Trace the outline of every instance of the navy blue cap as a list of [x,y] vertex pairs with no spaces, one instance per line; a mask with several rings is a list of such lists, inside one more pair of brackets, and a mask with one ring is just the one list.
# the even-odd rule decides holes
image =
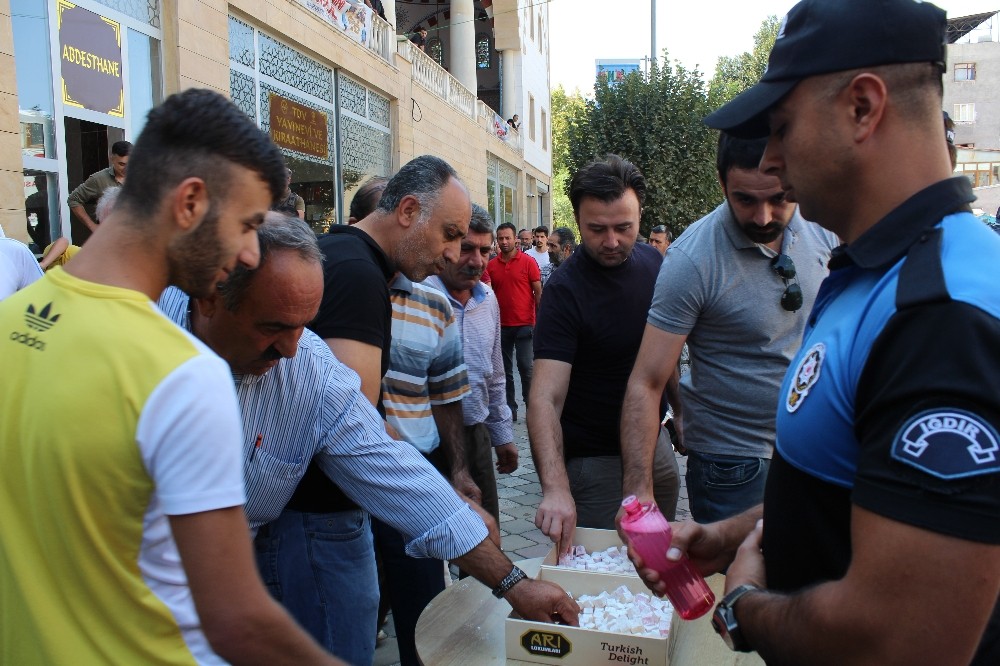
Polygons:
[[769,57],[767,70],[759,82],[704,119],[707,125],[741,138],[756,138],[768,135],[767,111],[789,93],[801,80],[813,76],[866,67],[917,62],[938,63],[944,71],[947,21],[945,12],[932,4],[918,0],[803,0],[794,6],[782,20],[776,40]]

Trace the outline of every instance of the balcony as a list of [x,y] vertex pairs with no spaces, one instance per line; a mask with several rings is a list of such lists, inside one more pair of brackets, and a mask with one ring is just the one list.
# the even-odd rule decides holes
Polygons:
[[397,53],[412,64],[412,79],[417,83],[450,104],[454,108],[484,129],[498,140],[523,155],[523,140],[520,133],[507,126],[505,121],[491,108],[478,99],[475,94],[463,85],[433,59],[408,40],[400,37],[397,42]]
[[478,104],[480,124],[486,123],[488,129],[496,138],[512,148],[523,156],[523,138],[519,131],[514,129],[507,124],[503,117],[490,107],[481,101]]
[[412,63],[412,79],[447,102],[462,113],[471,119],[476,120],[476,96],[464,86],[434,60],[411,42],[405,39],[398,39],[397,48],[399,54]]
[[393,44],[396,38],[396,33],[393,27],[387,22],[382,19],[372,11],[372,29],[367,42],[367,47],[381,58],[390,64],[393,64]]

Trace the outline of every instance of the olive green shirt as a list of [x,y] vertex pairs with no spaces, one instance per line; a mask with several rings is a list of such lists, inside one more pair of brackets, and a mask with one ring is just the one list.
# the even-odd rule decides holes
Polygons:
[[91,175],[70,194],[67,200],[70,209],[79,206],[84,206],[88,213],[95,222],[100,222],[95,217],[94,210],[99,199],[107,189],[119,186],[115,178],[113,167],[109,167]]

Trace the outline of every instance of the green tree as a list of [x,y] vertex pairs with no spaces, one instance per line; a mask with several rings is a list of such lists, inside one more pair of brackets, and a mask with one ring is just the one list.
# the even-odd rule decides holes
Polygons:
[[[677,235],[691,222],[703,216],[717,204],[720,195],[714,171],[715,133],[701,121],[710,110],[705,84],[698,70],[688,70],[676,62],[660,68],[654,64],[647,76],[635,71],[613,85],[599,78],[595,86],[595,99],[586,101],[585,114],[576,115],[566,128],[568,147],[565,157],[569,173],[573,173],[590,161],[610,153],[618,154],[637,165],[646,177],[647,193],[641,220],[641,233],[647,236],[652,225],[665,224]],[[665,52],[661,62],[669,62]]]
[[752,51],[735,56],[722,56],[717,62],[715,73],[709,85],[709,101],[712,108],[718,108],[759,81],[767,67],[769,53],[775,41],[780,25],[778,17],[772,15],[764,19],[754,37],[754,46]]
[[582,122],[587,123],[587,103],[577,89],[569,95],[560,84],[551,94],[551,128],[553,156],[553,173],[551,191],[553,226],[566,226],[577,232],[571,205],[567,193],[568,182],[571,174],[569,163],[570,140],[569,136],[575,132],[575,127]]

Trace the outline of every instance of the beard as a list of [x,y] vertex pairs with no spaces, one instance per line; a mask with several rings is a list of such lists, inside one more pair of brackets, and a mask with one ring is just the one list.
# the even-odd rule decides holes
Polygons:
[[739,219],[736,215],[731,204],[727,202],[732,218],[737,221],[738,225],[743,232],[752,242],[760,244],[766,244],[776,240],[781,236],[788,222],[772,221],[763,226],[758,225],[752,221],[746,222]]
[[219,213],[215,204],[211,204],[201,224],[194,230],[174,240],[168,249],[169,282],[182,290],[193,298],[204,298],[210,296],[216,288],[216,280],[222,268],[223,248],[218,236]]
[[422,217],[411,227],[411,231],[404,241],[399,244],[393,260],[397,269],[413,282],[420,282],[432,275],[439,275],[444,268],[446,263],[442,255],[437,257],[429,238],[433,232],[428,217]]

